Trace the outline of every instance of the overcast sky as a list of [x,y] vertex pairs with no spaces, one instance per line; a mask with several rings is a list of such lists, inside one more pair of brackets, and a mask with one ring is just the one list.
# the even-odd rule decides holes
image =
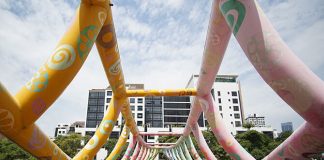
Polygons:
[[[113,15],[126,83],[144,83],[147,89],[183,88],[192,74],[199,73],[200,66],[211,6],[211,1],[203,0],[132,0],[114,0]],[[14,96],[21,87],[29,80],[49,56],[71,22],[79,2],[75,0],[66,1],[62,0],[22,0],[18,1],[0,0],[0,7],[0,81]],[[259,0],[260,5],[274,26],[287,44],[304,63],[323,80],[324,76],[324,0],[319,0]],[[219,74],[238,74],[241,83],[244,109],[245,114],[255,113],[266,116],[266,123],[281,131],[280,122],[292,121],[295,129],[304,121],[293,110],[273,92],[260,77],[247,59],[234,37],[232,37],[225,55]],[[88,94],[88,90],[95,88],[106,88],[108,84],[95,46],[80,71],[58,100],[44,114],[36,123],[50,136],[54,136],[54,127],[59,123],[71,123],[78,120],[85,120]]]

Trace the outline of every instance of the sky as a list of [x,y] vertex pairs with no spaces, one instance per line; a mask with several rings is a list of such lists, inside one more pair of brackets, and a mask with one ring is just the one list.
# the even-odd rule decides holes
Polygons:
[[[199,73],[211,7],[211,1],[203,0],[199,1],[191,0],[126,0],[120,1],[114,0],[112,10],[124,74],[126,83],[144,83],[146,89],[167,89],[184,88],[192,74]],[[0,5],[0,82],[14,95],[25,85],[48,58],[72,21],[75,11],[79,4],[80,0],[21,0],[17,1],[1,0]],[[285,42],[304,63],[318,76],[324,80],[324,36],[323,32],[324,26],[324,0],[257,0],[261,7]],[[238,74],[241,85],[245,115],[255,113],[265,116],[267,124],[281,132],[280,122],[292,121],[295,129],[305,121],[287,105],[261,78],[248,60],[234,37],[232,36],[220,69],[219,74]],[[105,88],[109,85],[95,47],[94,46],[83,66],[71,83],[51,107],[36,122],[46,134],[52,137],[57,124],[85,120],[87,107],[88,91],[94,88]]]

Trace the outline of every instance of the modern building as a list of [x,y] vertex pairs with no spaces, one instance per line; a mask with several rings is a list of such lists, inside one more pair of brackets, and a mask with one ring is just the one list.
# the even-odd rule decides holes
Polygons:
[[[212,88],[211,93],[213,97],[215,103],[218,107],[218,108],[227,128],[229,129],[232,135],[236,135],[237,131],[237,128],[241,128],[243,123],[244,113],[242,100],[240,83],[237,75],[217,75]],[[199,75],[192,75],[186,87],[187,88],[191,88],[197,86]],[[204,117],[204,127],[207,123],[207,121]]]
[[260,116],[254,113],[255,114],[251,114],[245,119],[247,123],[250,123],[254,125],[254,127],[266,127],[265,121],[265,117],[264,116]]
[[292,122],[284,122],[286,123],[281,123],[282,132],[284,132],[288,131],[293,132],[293,126]]
[[82,134],[83,131],[85,126],[85,122],[83,121],[77,121],[71,124],[58,124],[56,128],[55,129],[54,137],[56,138],[58,136],[65,136],[72,133]]

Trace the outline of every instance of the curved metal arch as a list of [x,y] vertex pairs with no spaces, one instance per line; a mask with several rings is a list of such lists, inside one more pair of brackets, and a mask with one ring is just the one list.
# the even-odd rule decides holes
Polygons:
[[[323,124],[324,120],[323,108],[324,102],[324,83],[301,62],[285,44],[271,25],[256,1],[247,1],[233,0],[221,1],[215,0],[213,4],[204,53],[203,61],[197,87],[197,95],[193,103],[183,136],[188,136],[192,130],[200,144],[205,144],[204,140],[199,139],[201,132],[192,129],[201,113],[205,112],[206,117],[217,140],[232,157],[237,159],[255,159],[245,151],[226,129],[210,96],[210,90],[224,55],[230,36],[231,30],[249,59],[261,76],[277,94],[293,108],[306,122],[290,137],[265,158],[272,159],[300,159],[307,158],[307,153],[318,153],[323,150],[324,138]],[[6,116],[5,124],[0,126],[0,132],[38,158],[57,158],[70,159],[58,147],[51,142],[34,123],[50,106],[58,97],[68,85],[81,67],[95,41],[109,82],[114,93],[114,97],[111,102],[108,111],[95,134],[86,145],[73,159],[91,159],[105,142],[110,134],[120,111],[126,119],[126,125],[137,139],[140,152],[132,155],[142,158],[155,147],[148,146],[139,135],[139,131],[131,114],[121,66],[109,0],[83,0],[80,5],[75,20],[60,42],[53,54],[47,62],[27,84],[13,97],[7,92],[1,92],[0,113]],[[179,160],[183,158],[176,145],[166,150]],[[103,40],[103,36],[108,33],[112,35],[111,41],[107,42]],[[55,61],[62,54],[66,54],[60,62]],[[236,20],[231,13],[236,12]],[[6,90],[1,85],[1,90]],[[206,153],[207,157],[212,154]]]

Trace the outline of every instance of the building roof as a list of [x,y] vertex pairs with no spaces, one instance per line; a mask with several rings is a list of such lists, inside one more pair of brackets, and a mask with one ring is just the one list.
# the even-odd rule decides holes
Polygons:
[[80,127],[84,127],[85,126],[85,122],[83,121],[78,121],[74,122],[72,125],[71,123],[71,127],[77,126],[78,125]]

